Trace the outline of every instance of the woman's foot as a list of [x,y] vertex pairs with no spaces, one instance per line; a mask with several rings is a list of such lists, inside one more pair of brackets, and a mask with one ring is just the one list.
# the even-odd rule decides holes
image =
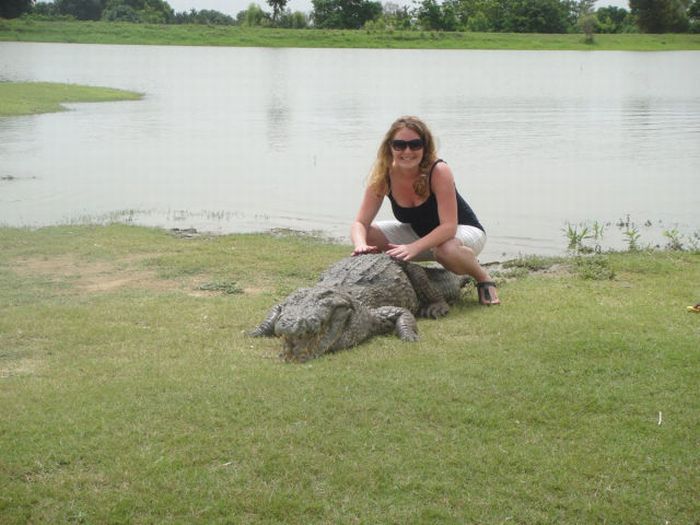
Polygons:
[[497,295],[496,284],[492,281],[482,281],[477,284],[477,288],[479,299],[479,304],[489,306],[492,305],[499,305],[500,301]]

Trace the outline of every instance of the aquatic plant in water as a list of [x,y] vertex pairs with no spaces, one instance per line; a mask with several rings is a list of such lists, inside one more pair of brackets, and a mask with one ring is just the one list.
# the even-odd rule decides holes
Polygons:
[[682,251],[684,246],[682,241],[683,235],[675,228],[669,230],[664,230],[661,234],[669,240],[666,246],[667,249],[674,251]]
[[568,239],[568,244],[567,249],[575,254],[587,251],[585,245],[584,247],[583,241],[591,237],[588,227],[583,223],[576,225],[569,223],[567,223],[564,231]]

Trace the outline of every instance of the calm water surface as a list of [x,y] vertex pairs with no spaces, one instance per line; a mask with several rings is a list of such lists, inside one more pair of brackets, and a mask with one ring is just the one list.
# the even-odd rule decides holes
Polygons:
[[[639,227],[643,242],[660,242],[662,230],[675,228],[687,236],[700,231],[700,52],[657,53],[294,49],[229,48],[0,43],[0,80],[65,82],[123,88],[146,93],[142,101],[70,105],[69,112],[16,118],[0,118],[0,224],[37,226],[66,222],[121,220],[141,224],[222,232],[262,231],[277,227],[321,231],[333,237],[346,237],[381,137],[395,116],[416,113],[430,124],[439,141],[439,153],[452,167],[459,187],[490,234],[484,260],[526,253],[555,254],[566,249],[565,224],[609,222],[603,243],[612,247],[624,247],[623,235],[613,224],[628,215]],[[387,202],[380,217],[391,216]]]

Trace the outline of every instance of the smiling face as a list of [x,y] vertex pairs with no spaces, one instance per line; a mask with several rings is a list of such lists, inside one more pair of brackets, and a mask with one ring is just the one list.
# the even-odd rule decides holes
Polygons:
[[[403,170],[415,170],[420,169],[420,165],[424,154],[424,147],[414,150],[409,147],[404,145],[402,149],[398,150],[391,146],[392,160],[393,167]],[[397,130],[392,137],[392,141],[403,141],[408,142],[417,140],[422,142],[423,138],[415,131],[407,127],[404,127]]]

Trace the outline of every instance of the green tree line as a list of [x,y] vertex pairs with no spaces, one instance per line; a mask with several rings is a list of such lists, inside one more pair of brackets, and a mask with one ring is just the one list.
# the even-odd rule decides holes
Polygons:
[[611,6],[594,9],[595,0],[415,0],[411,7],[388,1],[383,4],[376,0],[312,0],[312,10],[309,14],[287,10],[287,0],[265,0],[268,11],[255,2],[234,17],[214,10],[175,12],[166,0],[56,0],[50,3],[32,0],[3,0],[0,4],[0,18],[32,17],[114,21],[140,23],[237,25],[253,27],[344,29],[362,29],[380,31],[403,30],[544,33],[583,32],[587,34],[631,32],[661,33],[670,32],[700,32],[700,0],[629,0],[627,9]]

